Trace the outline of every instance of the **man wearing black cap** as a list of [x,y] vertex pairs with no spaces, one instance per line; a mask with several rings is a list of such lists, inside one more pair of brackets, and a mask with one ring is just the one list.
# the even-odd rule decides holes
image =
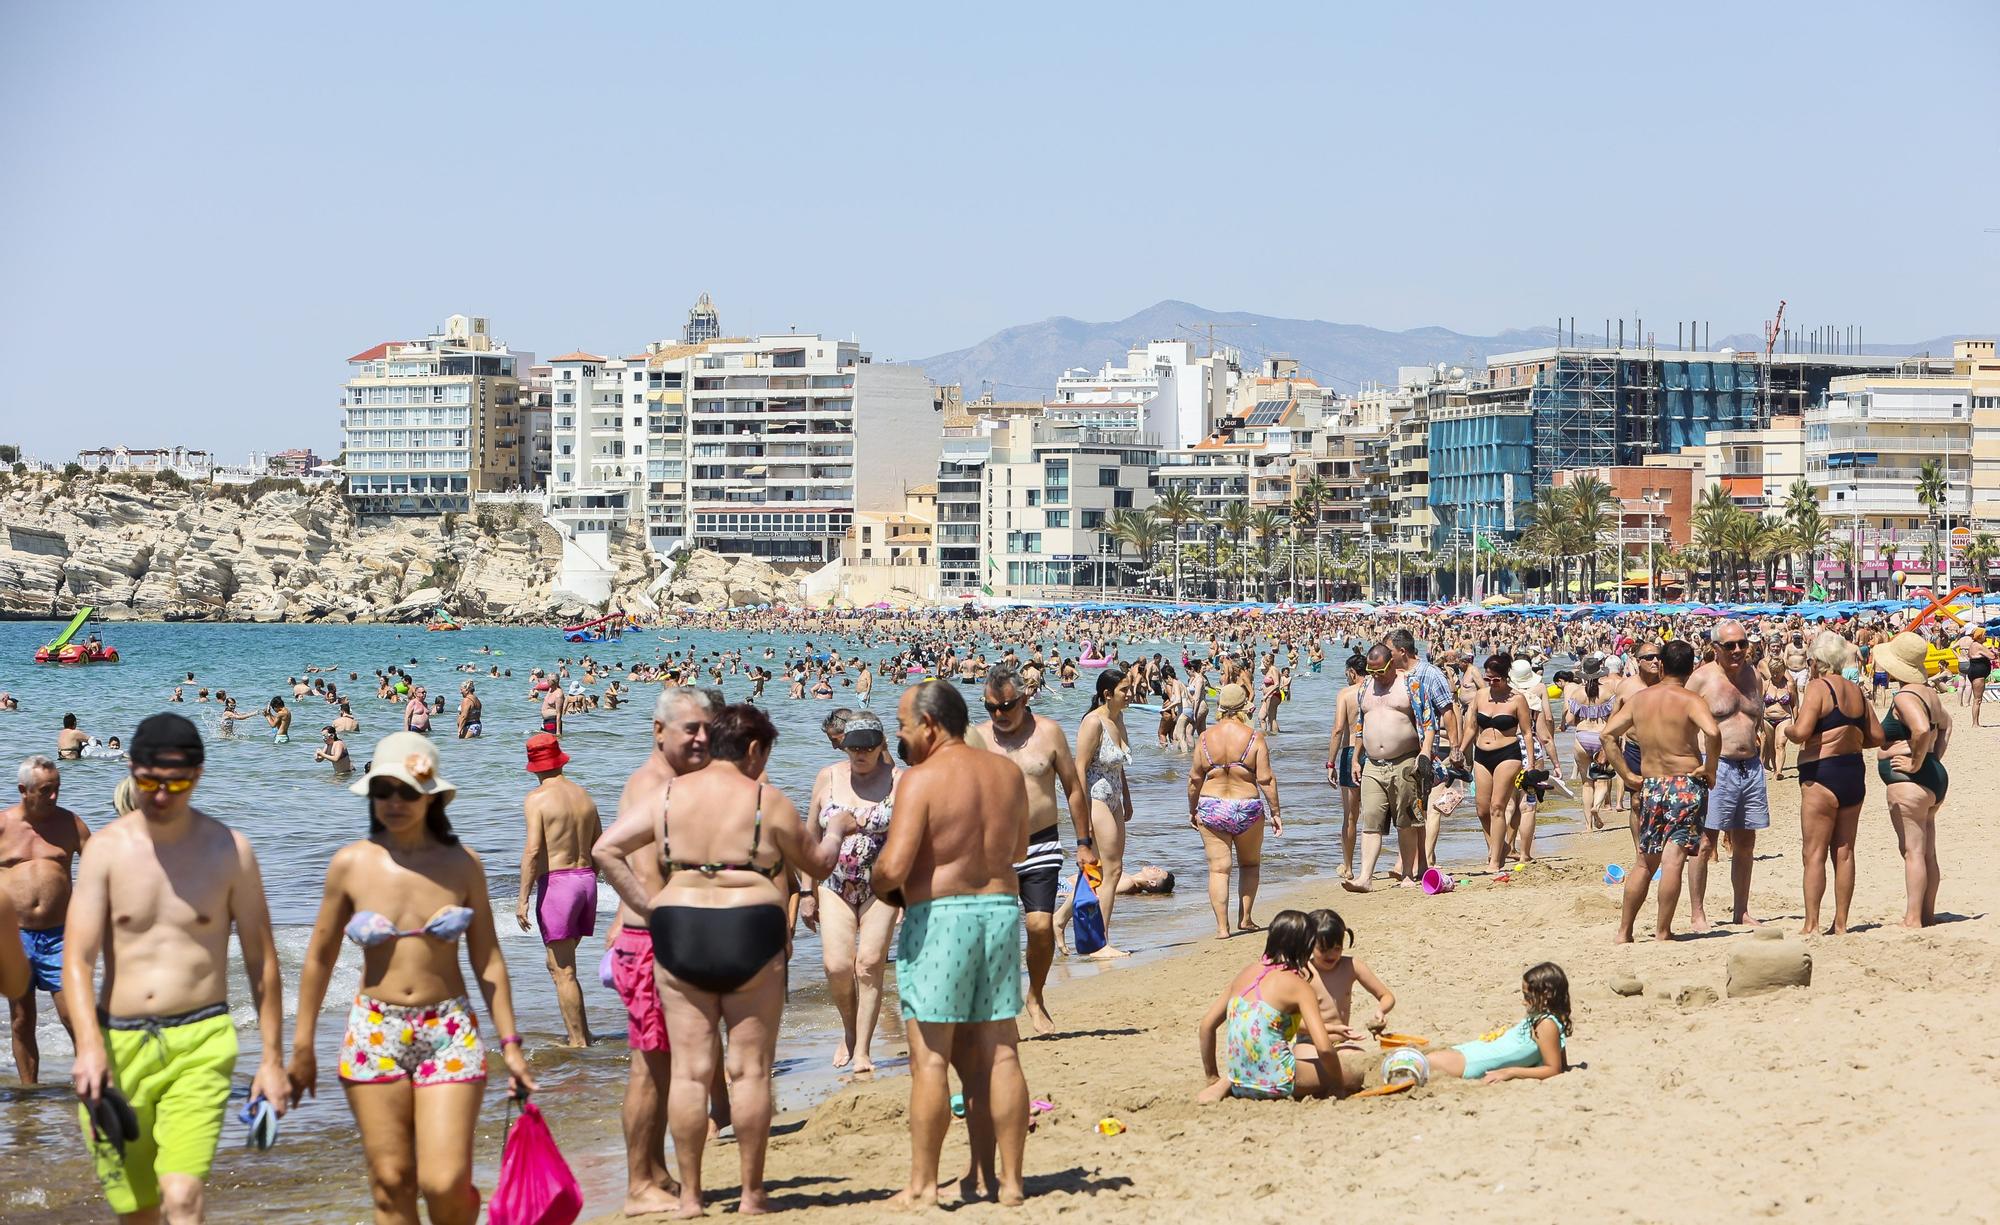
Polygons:
[[[123,1217],[164,1210],[170,1221],[198,1221],[237,1056],[237,1038],[227,1005],[227,953],[231,928],[236,930],[258,1015],[262,1052],[249,1092],[284,1113],[290,1095],[283,1060],[281,980],[261,876],[248,840],[190,805],[202,772],[205,748],[194,725],[177,714],[158,714],[141,722],[130,743],[130,773],[138,794],[138,809],[113,821],[85,844],[70,910],[63,965],[63,988],[76,1031],[75,1089],[88,1111],[112,1088],[122,1089],[139,1121],[138,1136],[119,1149],[93,1136],[86,1112],[84,1129],[111,1207]],[[105,964],[102,1001],[93,983],[100,952]]]

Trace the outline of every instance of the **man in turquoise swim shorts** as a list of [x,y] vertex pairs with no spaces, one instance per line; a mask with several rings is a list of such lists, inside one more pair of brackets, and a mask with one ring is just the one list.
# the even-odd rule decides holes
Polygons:
[[970,721],[964,700],[951,683],[931,680],[905,690],[898,709],[900,755],[913,767],[898,781],[889,833],[872,871],[875,894],[907,909],[899,945],[898,985],[910,1048],[912,1180],[896,1201],[913,1205],[936,1204],[941,1144],[949,1121],[947,1066],[957,1069],[963,1087],[973,1166],[960,1188],[971,1199],[981,1184],[1004,1205],[1021,1203],[1029,1097],[1017,1053],[1017,1016],[1023,1005],[1020,947],[1022,919],[1014,864],[1026,857],[1028,798],[1022,770],[1004,756],[971,748],[963,741]]

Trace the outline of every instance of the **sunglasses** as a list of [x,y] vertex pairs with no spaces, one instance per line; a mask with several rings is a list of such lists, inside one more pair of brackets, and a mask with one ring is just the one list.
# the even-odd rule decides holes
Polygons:
[[1716,643],[1718,649],[1725,650],[1738,650],[1746,648],[1748,644],[1746,640],[1737,640],[1739,641],[1721,642]]
[[1003,703],[996,703],[989,701],[983,703],[986,710],[991,714],[997,714],[1012,711],[1021,704],[1024,699],[1018,697]]
[[163,790],[169,794],[181,794],[191,789],[197,781],[193,778],[169,779],[132,775],[134,784],[143,793],[151,793]]
[[1649,662],[1661,660],[1661,654],[1657,653],[1641,654],[1635,657],[1641,662]]
[[378,780],[370,784],[369,795],[374,800],[393,799],[409,802],[421,798],[422,793],[404,784],[390,780]]

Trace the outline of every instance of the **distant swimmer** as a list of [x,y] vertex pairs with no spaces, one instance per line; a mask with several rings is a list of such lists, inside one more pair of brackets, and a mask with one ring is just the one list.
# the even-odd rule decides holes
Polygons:
[[353,765],[348,748],[335,726],[330,724],[322,728],[323,746],[315,751],[314,760],[318,762],[330,762],[336,777],[352,774]]
[[57,803],[62,779],[54,762],[40,755],[27,758],[16,773],[20,802],[0,812],[0,895],[9,901],[20,924],[18,940],[28,960],[32,976],[28,989],[10,1000],[13,1054],[21,1084],[34,1085],[38,1080],[40,1054],[36,1034],[36,992],[51,993],[58,1018],[66,1030],[74,1031],[61,992],[61,968],[65,922],[71,895],[72,864],[90,835],[81,819]]
[[274,744],[285,744],[289,742],[289,731],[293,718],[293,713],[280,696],[274,696],[264,714],[267,723],[273,730],[272,740]]
[[66,712],[63,716],[57,742],[57,757],[63,760],[75,760],[81,758],[83,749],[92,740],[89,735],[79,730],[76,715]]
[[483,704],[476,694],[473,681],[462,682],[460,688],[461,698],[457,718],[457,734],[459,739],[479,738],[483,731]]

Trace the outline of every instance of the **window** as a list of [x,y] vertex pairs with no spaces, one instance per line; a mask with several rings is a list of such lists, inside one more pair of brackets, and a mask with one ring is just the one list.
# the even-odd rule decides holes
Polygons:
[[1033,507],[1041,505],[1042,491],[1035,489],[1029,489],[1025,491],[1026,493],[1026,506]]
[[1070,512],[1066,510],[1047,510],[1045,514],[1045,526],[1049,528],[1068,528],[1070,524]]
[[1121,488],[1113,490],[1114,504],[1114,509],[1129,509],[1133,507],[1133,491]]
[[1105,512],[1101,510],[1086,509],[1081,512],[1081,526],[1085,529],[1097,529],[1103,526],[1105,519]]
[[1103,487],[1116,487],[1119,483],[1119,469],[1115,467],[1099,467],[1098,472],[1098,486]]

